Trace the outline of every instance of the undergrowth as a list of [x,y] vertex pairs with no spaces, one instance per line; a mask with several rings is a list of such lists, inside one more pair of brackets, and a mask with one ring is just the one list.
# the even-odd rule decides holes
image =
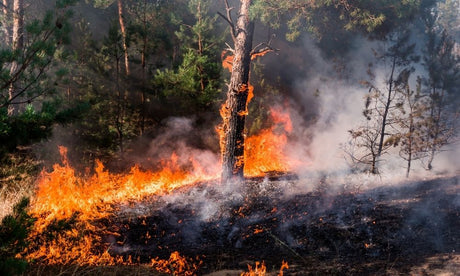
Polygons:
[[1,222],[0,227],[0,275],[15,275],[23,273],[27,267],[27,261],[17,257],[25,248],[27,244],[26,240],[29,232],[35,220],[27,213],[27,208],[29,204],[29,198],[23,198],[13,207],[13,213],[4,217]]
[[23,148],[13,153],[10,153],[2,157],[0,161],[0,220],[13,211],[13,206],[19,202],[24,197],[32,197],[34,190],[34,182],[42,167],[42,163],[36,160],[27,148]]

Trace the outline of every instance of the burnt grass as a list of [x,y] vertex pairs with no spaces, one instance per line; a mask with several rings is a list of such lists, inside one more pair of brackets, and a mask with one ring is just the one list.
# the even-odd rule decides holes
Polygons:
[[[244,270],[248,264],[264,260],[269,270],[278,270],[283,259],[289,262],[290,269],[285,271],[285,275],[292,275],[409,274],[412,268],[423,264],[432,256],[443,256],[445,262],[454,257],[455,267],[459,270],[458,257],[460,250],[460,193],[459,176],[409,183],[395,187],[382,187],[361,191],[356,189],[331,193],[327,182],[322,182],[311,192],[288,196],[283,193],[296,179],[281,180],[277,178],[266,181],[259,179],[248,179],[242,197],[230,198],[213,189],[211,184],[205,182],[190,190],[182,190],[183,198],[167,201],[157,197],[118,206],[120,211],[111,218],[109,227],[111,234],[105,234],[102,239],[111,245],[109,251],[112,255],[131,256],[142,263],[148,263],[152,257],[168,258],[171,252],[179,251],[181,255],[191,258],[199,257],[203,262],[196,274],[200,275],[225,269]],[[211,202],[218,203],[217,211],[203,219],[202,212]],[[206,200],[194,200],[197,194],[205,195]],[[443,266],[439,263],[431,266]]]

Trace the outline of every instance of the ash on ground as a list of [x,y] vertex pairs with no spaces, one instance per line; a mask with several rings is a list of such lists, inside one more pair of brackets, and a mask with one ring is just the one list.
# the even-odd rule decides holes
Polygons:
[[285,275],[334,274],[338,275],[365,274],[379,275],[436,274],[454,275],[460,268],[460,193],[459,176],[447,177],[415,182],[409,182],[404,185],[366,189],[344,189],[332,192],[327,179],[319,180],[314,190],[298,194],[295,190],[303,180],[291,176],[286,178],[280,177],[248,179],[244,185],[232,188],[222,186],[218,183],[203,183],[168,196],[151,198],[136,202],[120,204],[118,213],[111,218],[110,233],[117,233],[102,237],[110,244],[109,251],[112,255],[131,256],[145,263],[155,256],[166,258],[175,250],[191,258],[199,257],[203,261],[199,274],[238,269],[244,270],[247,264],[264,260],[268,269],[279,267],[283,260],[288,261],[290,268],[284,271]]

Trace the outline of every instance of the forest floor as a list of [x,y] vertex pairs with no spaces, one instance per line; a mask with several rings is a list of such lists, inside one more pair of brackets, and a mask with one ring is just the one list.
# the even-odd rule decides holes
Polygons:
[[[456,275],[460,269],[460,176],[440,177],[434,179],[366,189],[345,189],[333,192],[327,179],[321,181],[313,191],[300,193],[295,190],[301,180],[290,176],[264,180],[255,178],[247,181],[245,190],[241,193],[226,192],[211,183],[204,183],[177,192],[170,196],[120,204],[112,218],[93,222],[104,226],[107,231],[101,232],[101,239],[110,244],[109,251],[111,255],[131,256],[141,263],[148,263],[152,256],[167,259],[170,253],[176,251],[198,265],[194,275],[239,275],[257,261],[264,261],[270,275],[277,275],[283,260],[288,262],[290,268],[284,270],[284,275]],[[98,267],[52,268],[36,264],[31,266],[27,274],[50,275],[58,272],[62,275],[76,274],[81,275],[152,275],[152,270],[141,265],[122,267]]]

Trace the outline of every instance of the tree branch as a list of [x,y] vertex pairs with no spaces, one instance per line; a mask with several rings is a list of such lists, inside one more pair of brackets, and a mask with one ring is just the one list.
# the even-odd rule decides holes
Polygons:
[[[33,85],[37,83],[41,76],[45,73],[45,69],[51,64],[51,60],[47,60],[49,61],[43,66],[39,69],[39,71],[33,80],[32,80],[16,94],[15,95],[15,96],[3,103],[0,107],[1,108],[8,106],[8,105],[24,103],[22,102],[13,102],[15,99],[22,95]],[[37,94],[36,97],[32,97],[27,100],[26,99],[26,103],[40,96],[46,92],[42,92]]]
[[223,13],[217,12],[218,16],[219,15],[225,20],[229,23],[231,29],[231,33],[233,41],[235,42],[236,40],[236,32],[234,23],[231,15],[231,11],[233,8],[234,7],[230,7],[228,3],[228,0],[224,0],[226,11],[226,15],[221,14]]
[[269,52],[276,52],[280,50],[276,48],[273,48],[271,45],[272,39],[276,36],[273,34],[267,42],[263,42],[256,45],[251,51],[251,59],[253,59],[259,56],[262,56]]

